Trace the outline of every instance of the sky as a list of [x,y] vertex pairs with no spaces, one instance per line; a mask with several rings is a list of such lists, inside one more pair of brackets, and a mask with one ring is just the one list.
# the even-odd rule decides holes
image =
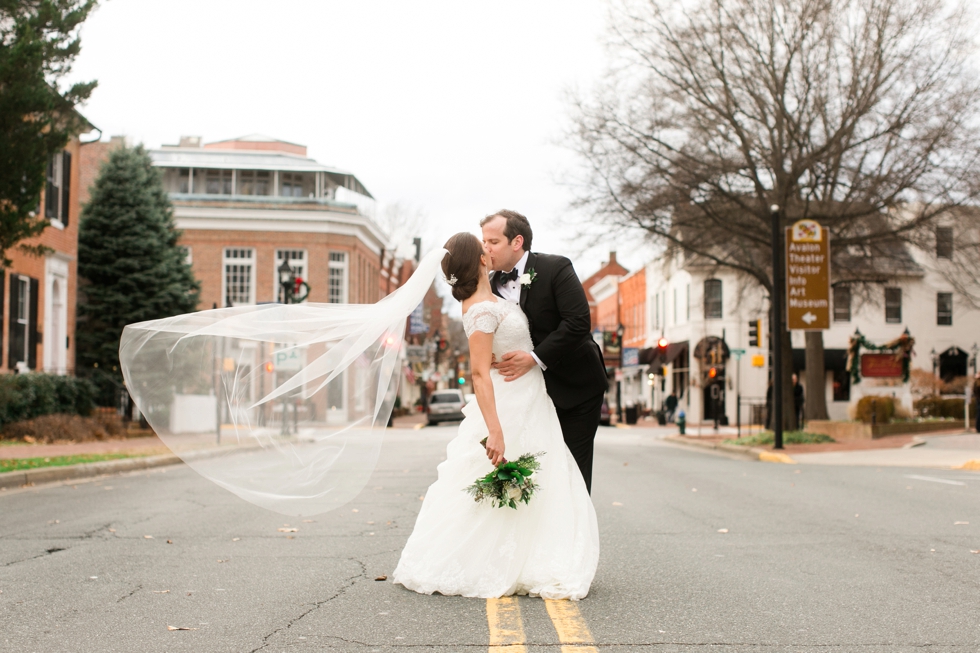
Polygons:
[[594,272],[614,248],[630,270],[642,266],[644,251],[601,241],[586,251],[575,237],[568,206],[573,194],[561,182],[578,160],[559,143],[570,114],[565,96],[571,88],[587,92],[606,70],[607,53],[603,45],[608,7],[604,0],[466,2],[283,0],[273,3],[248,0],[107,0],[82,27],[82,48],[71,79],[97,79],[99,85],[81,112],[108,137],[123,134],[150,147],[176,143],[181,135],[201,135],[207,143],[257,132],[308,146],[309,155],[319,162],[354,172],[376,199],[379,208],[396,203],[427,216],[422,234],[427,250],[459,231],[478,231],[479,218],[503,207],[527,214],[535,232],[534,251],[571,255],[581,278]]

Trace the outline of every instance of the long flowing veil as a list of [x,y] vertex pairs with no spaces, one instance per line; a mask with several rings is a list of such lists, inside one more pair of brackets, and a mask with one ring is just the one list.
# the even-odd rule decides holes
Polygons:
[[420,304],[435,277],[446,250],[440,249],[426,255],[406,284],[375,304],[316,304],[243,306],[210,310],[126,326],[120,342],[120,359],[125,382],[137,405],[161,440],[196,472],[254,504],[288,515],[311,515],[331,510],[351,500],[362,490],[375,468],[384,431],[392,409],[402,364],[406,318]]

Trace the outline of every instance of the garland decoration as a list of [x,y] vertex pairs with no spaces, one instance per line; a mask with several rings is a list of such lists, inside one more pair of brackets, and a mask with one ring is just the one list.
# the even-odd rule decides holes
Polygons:
[[894,353],[895,360],[902,360],[903,382],[908,382],[910,377],[910,368],[911,358],[914,354],[915,339],[911,337],[907,327],[900,336],[882,345],[876,345],[868,340],[856,329],[849,341],[848,354],[846,368],[850,373],[853,385],[861,382],[860,363],[860,351],[862,347],[871,351],[880,352]]

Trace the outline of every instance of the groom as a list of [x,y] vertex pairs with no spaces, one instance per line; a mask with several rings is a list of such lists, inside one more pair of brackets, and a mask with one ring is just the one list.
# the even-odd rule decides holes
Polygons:
[[513,211],[502,210],[481,220],[483,241],[491,259],[491,285],[494,293],[505,300],[519,303],[528,320],[534,348],[531,353],[520,351],[506,353],[493,365],[509,382],[517,379],[537,365],[542,368],[548,393],[554,403],[565,441],[580,469],[589,492],[591,488],[594,441],[599,423],[602,403],[608,384],[601,352],[591,335],[591,317],[587,298],[570,260],[565,257],[531,252],[532,230],[526,217]]

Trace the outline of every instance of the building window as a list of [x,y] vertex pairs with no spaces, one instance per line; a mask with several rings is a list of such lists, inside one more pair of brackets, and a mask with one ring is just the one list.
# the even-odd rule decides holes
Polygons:
[[936,254],[937,258],[952,259],[954,246],[953,239],[953,227],[936,227]]
[[291,173],[285,172],[280,174],[280,195],[287,197],[304,197],[303,186],[303,173]]
[[328,288],[329,292],[328,299],[329,303],[347,303],[347,254],[344,252],[330,252],[329,257],[329,279]]
[[704,281],[704,319],[721,319],[723,315],[722,298],[722,281],[717,279],[709,279]]
[[189,168],[167,168],[163,170],[163,181],[165,189],[168,193],[191,193],[191,176]]
[[270,171],[262,170],[240,170],[237,176],[237,194],[242,195],[251,195],[266,196],[271,194],[271,175]]
[[851,290],[849,286],[842,285],[833,287],[833,299],[834,321],[839,322],[849,322],[851,319]]
[[850,401],[850,390],[851,376],[850,371],[843,369],[835,369],[833,372],[833,401],[838,402],[846,402]]
[[225,248],[223,260],[224,274],[224,300],[226,306],[232,306],[255,303],[254,294],[254,250],[250,248]]
[[9,348],[8,353],[8,368],[13,369],[23,368],[36,369],[36,349],[40,338],[37,329],[39,284],[37,279],[14,274],[10,278],[10,293],[8,323]]
[[953,297],[952,293],[945,292],[937,293],[937,325],[944,326],[952,326],[953,322]]
[[900,288],[885,288],[885,319],[886,323],[901,323],[902,319],[902,292]]
[[277,299],[282,302],[281,290],[279,284],[279,276],[278,269],[284,260],[288,260],[290,266],[295,271],[296,277],[304,281],[308,282],[307,271],[307,255],[305,250],[276,250],[274,277],[273,287],[277,289]]
[[60,221],[62,226],[67,226],[69,217],[69,205],[71,166],[71,154],[65,151],[52,155],[49,159],[46,174],[46,179],[44,209],[44,216],[49,219]]
[[232,170],[207,170],[205,177],[205,193],[215,195],[232,195]]

